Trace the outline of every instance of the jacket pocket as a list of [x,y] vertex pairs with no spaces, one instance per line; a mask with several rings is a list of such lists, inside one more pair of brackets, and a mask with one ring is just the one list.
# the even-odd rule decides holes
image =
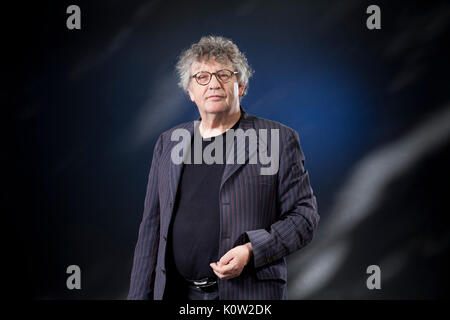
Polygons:
[[276,185],[277,181],[275,176],[271,175],[250,175],[248,178],[251,183],[261,184],[272,185]]
[[256,269],[256,278],[260,280],[278,280],[285,283],[287,282],[287,271],[286,264],[282,261],[275,264],[272,264],[261,267]]

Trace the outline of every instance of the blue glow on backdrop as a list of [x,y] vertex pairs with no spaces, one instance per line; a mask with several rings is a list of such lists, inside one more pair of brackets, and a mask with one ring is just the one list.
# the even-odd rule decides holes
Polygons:
[[[317,196],[321,220],[318,233],[309,247],[288,257],[290,299],[360,299],[439,298],[446,296],[449,244],[447,192],[440,186],[448,177],[450,121],[446,122],[450,105],[448,80],[450,51],[444,45],[449,36],[450,6],[443,1],[397,3],[378,1],[383,13],[382,30],[370,31],[365,27],[367,1],[291,1],[285,2],[229,1],[224,4],[205,2],[133,1],[78,1],[82,14],[82,30],[70,31],[65,27],[67,2],[33,4],[27,14],[15,7],[9,10],[12,19],[19,14],[29,25],[14,24],[16,33],[10,35],[12,46],[21,49],[4,72],[12,89],[1,89],[13,116],[15,157],[11,166],[17,171],[9,178],[12,194],[9,209],[14,214],[21,252],[26,252],[24,271],[33,287],[27,292],[33,299],[124,299],[127,293],[133,252],[143,208],[146,182],[154,144],[160,133],[181,122],[194,120],[199,116],[196,107],[178,86],[174,66],[179,52],[204,35],[215,34],[231,38],[246,55],[255,72],[242,105],[250,114],[278,121],[298,131],[313,189]],[[386,275],[381,292],[366,290],[366,266],[379,263]],[[83,271],[83,291],[67,291],[65,267],[77,263]]]

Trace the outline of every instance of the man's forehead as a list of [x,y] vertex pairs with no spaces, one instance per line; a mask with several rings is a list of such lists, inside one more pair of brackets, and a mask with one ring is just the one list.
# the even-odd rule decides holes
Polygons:
[[230,69],[232,68],[232,64],[228,61],[224,61],[220,62],[218,61],[213,57],[212,57],[208,59],[210,60],[204,59],[200,61],[194,61],[191,66],[191,70],[193,74],[199,71],[214,71],[218,70],[225,69],[225,68]]

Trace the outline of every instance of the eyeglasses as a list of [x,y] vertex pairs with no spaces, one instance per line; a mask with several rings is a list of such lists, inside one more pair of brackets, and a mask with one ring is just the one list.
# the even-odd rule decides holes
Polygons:
[[195,78],[198,84],[204,86],[210,83],[213,74],[214,75],[215,75],[217,80],[221,82],[222,83],[224,83],[229,82],[233,75],[240,73],[237,71],[232,71],[224,69],[222,70],[216,71],[215,73],[211,73],[206,71],[201,71],[191,77]]

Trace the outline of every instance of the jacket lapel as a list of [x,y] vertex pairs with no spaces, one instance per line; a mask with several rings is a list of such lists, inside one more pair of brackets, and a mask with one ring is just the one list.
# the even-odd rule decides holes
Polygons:
[[[175,145],[180,142],[171,142],[170,147],[170,152],[169,156],[170,160],[170,175],[169,184],[171,204],[175,204],[175,198],[179,184],[179,182],[184,164],[184,160],[190,153],[183,154],[183,160],[181,164],[174,164],[171,158],[171,151]],[[187,140],[183,140],[183,150],[190,150],[191,140],[193,138],[194,130],[194,123],[193,121],[186,124],[185,129],[189,131],[191,139]],[[172,207],[171,209],[173,209],[173,205]]]
[[[234,138],[233,143],[226,146],[227,162],[222,177],[220,189],[221,189],[223,185],[239,168],[247,163],[251,155],[249,155],[249,144],[244,142],[244,146],[236,144],[238,139]],[[253,129],[253,121],[241,106],[242,116],[237,129],[242,129],[244,132],[248,129]],[[231,148],[232,146],[236,152],[235,154],[230,154]],[[236,160],[243,157],[245,161],[238,161],[242,163],[240,163]],[[258,138],[257,141],[258,144]]]

